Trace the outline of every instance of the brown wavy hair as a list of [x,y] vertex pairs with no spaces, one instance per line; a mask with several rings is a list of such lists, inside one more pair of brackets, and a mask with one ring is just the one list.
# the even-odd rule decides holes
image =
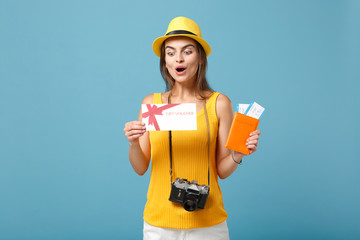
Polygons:
[[[194,40],[195,43],[199,54],[199,63],[196,75],[195,83],[196,89],[196,93],[204,100],[207,96],[204,95],[204,91],[208,91],[213,92],[213,90],[209,85],[206,78],[207,64],[207,59],[206,54],[202,46],[198,42]],[[165,56],[165,40],[162,44],[161,48],[160,65],[160,71],[163,79],[166,85],[166,91],[171,91],[175,83],[175,79],[171,76],[166,67]]]

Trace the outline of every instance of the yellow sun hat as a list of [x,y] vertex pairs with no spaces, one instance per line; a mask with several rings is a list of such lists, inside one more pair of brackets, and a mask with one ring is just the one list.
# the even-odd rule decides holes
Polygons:
[[171,37],[179,36],[183,36],[191,38],[198,42],[203,48],[205,52],[207,57],[211,54],[211,49],[209,45],[202,37],[200,28],[197,23],[190,19],[185,17],[176,17],[170,22],[167,30],[164,36],[158,38],[154,40],[153,45],[153,50],[156,55],[160,57],[161,55],[161,46],[163,42],[167,39]]

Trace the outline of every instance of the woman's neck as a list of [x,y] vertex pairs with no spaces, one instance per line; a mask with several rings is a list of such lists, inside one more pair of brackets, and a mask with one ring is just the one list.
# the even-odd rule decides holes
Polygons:
[[183,86],[179,84],[175,84],[175,85],[170,91],[171,96],[179,100],[183,100],[191,98],[192,99],[196,97],[197,95],[196,89],[193,87],[189,87]]

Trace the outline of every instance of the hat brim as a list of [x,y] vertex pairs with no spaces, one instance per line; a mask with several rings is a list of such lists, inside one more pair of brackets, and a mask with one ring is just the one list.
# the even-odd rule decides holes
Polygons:
[[209,56],[212,50],[211,49],[211,48],[207,42],[201,38],[190,34],[177,34],[175,35],[163,36],[158,38],[154,40],[153,45],[153,50],[155,54],[159,57],[161,57],[161,46],[163,42],[169,38],[174,37],[180,37],[178,36],[188,37],[193,39],[199,43],[204,49],[207,58]]

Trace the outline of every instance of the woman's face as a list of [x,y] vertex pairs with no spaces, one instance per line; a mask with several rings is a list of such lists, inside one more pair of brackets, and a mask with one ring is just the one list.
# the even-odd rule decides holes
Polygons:
[[178,82],[194,81],[197,72],[199,61],[199,54],[196,45],[195,41],[190,38],[184,37],[174,37],[166,40],[165,45],[165,59],[166,67],[173,78]]

